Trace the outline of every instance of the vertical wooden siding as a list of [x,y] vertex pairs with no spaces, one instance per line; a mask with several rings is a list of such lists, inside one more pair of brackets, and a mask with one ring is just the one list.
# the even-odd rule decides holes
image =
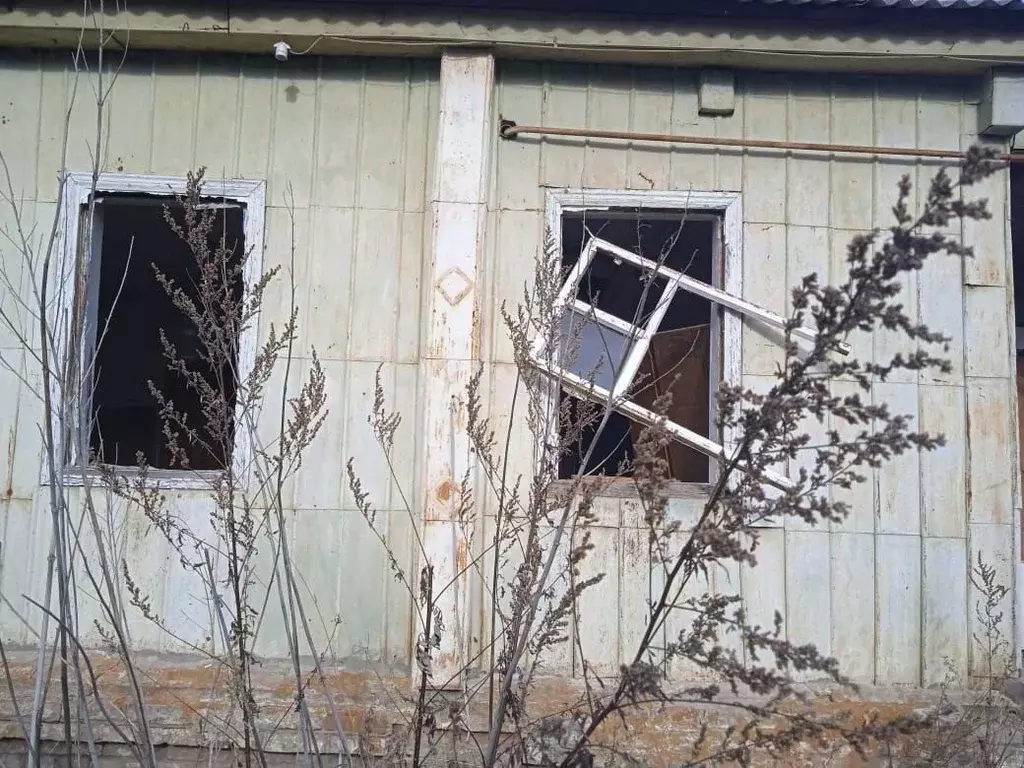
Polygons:
[[[420,342],[420,278],[424,244],[425,202],[437,121],[437,62],[302,58],[281,65],[259,58],[131,53],[117,75],[105,113],[104,170],[179,175],[205,164],[208,176],[267,179],[268,200],[265,268],[282,266],[281,279],[269,294],[261,322],[263,330],[287,318],[288,278],[293,275],[298,294],[300,335],[291,384],[308,369],[309,350],[315,347],[326,372],[330,413],[321,436],[286,493],[294,550],[302,576],[314,632],[338,657],[407,662],[410,639],[409,598],[390,576],[387,559],[355,508],[344,478],[344,463],[353,454],[400,562],[412,561],[410,519],[366,424],[378,365],[392,406],[407,414],[396,443],[399,481],[408,498],[414,498],[417,367]],[[27,224],[39,220],[38,240],[49,227],[55,204],[64,119],[74,91],[67,168],[89,171],[95,135],[95,110],[87,77],[75,78],[69,55],[4,53],[0,61],[0,148],[9,164],[15,196],[23,196]],[[19,595],[42,590],[49,526],[46,495],[38,486],[40,405],[13,373],[0,371],[0,432],[6,445],[0,588],[10,603],[0,604],[0,632],[8,642],[28,642],[37,615]],[[210,629],[203,624],[205,598],[195,583],[180,574],[177,559],[137,515],[117,513],[116,524],[123,554],[150,593],[155,608],[187,642],[201,642]],[[192,525],[202,526],[210,508],[202,494],[179,493],[171,502]],[[275,656],[287,650],[278,617],[273,614],[261,629],[262,653]],[[141,645],[155,649],[182,649],[183,645],[140,620],[134,634]],[[17,274],[20,267],[13,244],[0,243],[5,267]],[[0,353],[19,363],[17,341],[3,334]],[[83,598],[83,629],[90,632],[92,601]],[[2,205],[0,220],[9,232],[13,224],[9,204]],[[269,434],[277,417],[271,406],[260,424]],[[261,552],[261,580],[268,576],[267,553]],[[39,375],[26,366],[29,383]]]
[[[854,511],[843,525],[812,527],[797,520],[765,531],[757,568],[724,578],[714,588],[741,592],[755,621],[769,621],[778,608],[790,638],[836,655],[846,672],[862,682],[931,684],[946,676],[945,657],[960,678],[985,671],[971,641],[976,595],[967,571],[979,552],[997,567],[1003,583],[1011,586],[1015,497],[1009,301],[1007,178],[999,175],[976,193],[989,198],[995,219],[965,228],[963,236],[979,248],[974,260],[965,264],[944,255],[907,280],[903,299],[911,314],[950,336],[950,375],[902,373],[875,384],[872,397],[916,418],[922,428],[944,432],[949,445],[932,453],[906,455],[875,472],[868,482],[844,494]],[[780,312],[788,310],[789,288],[810,271],[837,281],[844,275],[845,246],[855,233],[889,224],[898,179],[906,172],[918,183],[914,200],[937,166],[895,158],[856,158],[712,148],[528,137],[515,141],[495,140],[488,240],[489,283],[483,302],[483,354],[489,365],[495,415],[504,420],[515,376],[511,347],[498,313],[503,301],[514,308],[531,276],[542,240],[545,187],[734,190],[744,194],[744,296]],[[698,117],[695,71],[506,62],[499,71],[498,113],[519,123],[733,137],[955,149],[968,146],[974,138],[977,103],[967,83],[921,79],[821,77],[738,73],[735,115],[717,118]],[[612,670],[621,659],[621,643],[605,640],[634,636],[645,613],[649,575],[654,589],[658,580],[627,551],[633,534],[625,523],[597,533],[595,560],[609,574],[590,599],[582,621],[600,665]],[[745,328],[742,353],[745,384],[766,386],[780,357],[778,347]],[[851,339],[857,356],[883,361],[899,349],[893,335],[882,332]],[[602,502],[602,518],[619,520],[619,499]],[[517,470],[529,472],[529,451],[517,452]],[[530,441],[520,418],[513,426],[522,445]],[[1005,631],[1012,632],[1012,606],[1007,600]],[[579,665],[566,658],[557,660],[564,672]],[[837,392],[852,386],[851,382],[835,381]]]

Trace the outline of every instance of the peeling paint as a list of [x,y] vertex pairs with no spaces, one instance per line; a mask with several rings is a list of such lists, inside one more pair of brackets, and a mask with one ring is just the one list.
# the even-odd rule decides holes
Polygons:
[[438,484],[435,490],[435,496],[441,503],[446,504],[450,499],[452,494],[453,486],[452,482],[449,480],[445,480]]

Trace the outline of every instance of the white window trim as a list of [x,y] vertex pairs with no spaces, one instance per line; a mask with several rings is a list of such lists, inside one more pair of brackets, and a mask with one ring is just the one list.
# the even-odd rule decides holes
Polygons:
[[[742,203],[740,194],[734,192],[678,191],[570,190],[548,190],[547,197],[547,228],[557,244],[562,242],[562,218],[567,213],[586,213],[617,208],[677,209],[681,212],[714,214],[722,218],[721,269],[722,291],[705,289],[704,296],[718,306],[726,305],[721,327],[722,381],[732,384],[741,382],[742,317],[740,311],[749,311],[751,306],[728,299],[742,296]],[[532,362],[551,379],[549,413],[557,413],[558,387],[567,387],[584,399],[601,402],[622,394],[623,386],[617,383],[614,392],[604,390],[558,366],[551,366],[542,356],[544,339],[536,339],[531,352]],[[680,441],[710,456],[731,455],[735,441],[731,429],[722,437],[721,445],[670,422],[664,425]],[[618,399],[615,404],[616,410],[631,419],[649,425],[658,418],[656,414],[625,399]],[[558,300],[561,304],[575,303],[573,277],[583,269],[585,255],[593,256],[594,240],[589,243],[591,250],[582,254],[574,273],[568,276]],[[557,445],[559,439],[556,419],[550,419],[547,433],[539,436],[538,455],[543,455],[544,445]],[[603,241],[597,241],[597,248],[634,262],[643,261],[642,257]],[[718,312],[712,312],[712,370],[718,370]],[[793,488],[792,479],[767,471],[765,479],[780,488]],[[775,324],[783,319],[755,307],[759,319]],[[712,382],[709,406],[711,414],[715,412],[715,386]],[[673,271],[660,268],[669,277],[678,281],[681,276]],[[808,330],[803,333],[813,339],[814,332]],[[632,324],[623,323],[631,329],[637,329]],[[562,269],[560,259],[555,269]],[[723,303],[723,293],[729,295]]]
[[[55,349],[53,360],[66,359],[68,339],[64,336],[68,324],[60,321],[70,317],[76,296],[75,273],[80,235],[81,207],[87,204],[93,187],[91,172],[67,172],[60,205],[57,257],[46,299],[54,322]],[[243,227],[245,247],[249,253],[243,278],[245,294],[262,274],[265,236],[266,184],[263,180],[211,179],[203,181],[203,195],[238,202],[245,206]],[[126,173],[100,173],[96,186],[96,193],[131,193],[167,196],[182,195],[186,192],[187,178]],[[206,490],[220,473],[216,470],[154,470],[148,474],[155,485],[168,490]],[[238,368],[240,380],[244,381],[253,368],[259,342],[257,317],[240,333],[238,351]],[[232,452],[232,465],[239,482],[244,482],[252,461],[253,447],[244,427],[238,426]],[[91,470],[84,475],[76,466],[63,467],[63,483],[68,486],[81,486],[98,479],[98,472]],[[83,334],[79,360],[93,342],[88,331]],[[77,431],[81,422],[83,406],[79,405],[73,415],[77,422],[70,427]],[[49,485],[49,478],[44,458],[41,468],[41,484]],[[54,404],[61,395],[60,383],[50,387]],[[130,476],[135,470],[128,466],[116,468],[119,474]],[[235,421],[239,425],[243,414],[240,406]],[[57,455],[65,455],[63,444],[58,447]]]

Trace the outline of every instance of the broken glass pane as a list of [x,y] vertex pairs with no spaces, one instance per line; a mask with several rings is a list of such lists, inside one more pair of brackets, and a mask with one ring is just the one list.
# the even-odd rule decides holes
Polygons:
[[618,372],[633,341],[627,334],[603,324],[592,316],[587,316],[574,309],[567,309],[563,316],[559,357],[566,370],[599,387],[609,390],[613,390]]

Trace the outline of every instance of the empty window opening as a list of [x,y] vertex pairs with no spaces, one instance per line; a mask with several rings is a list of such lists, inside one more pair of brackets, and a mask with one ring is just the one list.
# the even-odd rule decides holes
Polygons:
[[[668,391],[672,398],[665,417],[703,437],[712,437],[713,418],[710,395],[719,380],[717,311],[707,299],[679,289],[664,295],[669,282],[609,253],[597,252],[579,277],[576,299],[609,316],[609,322],[595,322],[593,316],[567,311],[562,339],[572,338],[573,370],[603,389],[612,390],[635,337],[624,325],[645,327],[658,312],[662,316],[633,377],[628,399],[642,407],[653,411],[656,399]],[[561,230],[562,272],[570,274],[591,238],[598,238],[716,288],[720,280],[720,218],[713,215],[687,215],[679,210],[618,210],[563,214]],[[605,408],[562,391],[561,398],[568,398],[568,419],[559,426],[562,452],[558,475],[565,479],[579,473],[631,477],[636,443],[644,426],[615,411],[597,435]],[[709,482],[712,461],[707,455],[675,440],[663,452],[671,479],[686,482]]]
[[[198,297],[199,264],[189,247],[170,227],[163,214],[168,205],[175,220],[182,223],[183,208],[170,197],[132,194],[105,194],[97,201],[91,253],[93,281],[86,311],[90,314],[95,352],[91,406],[91,448],[100,463],[135,467],[140,452],[150,467],[165,469],[181,467],[167,449],[159,405],[148,386],[150,381],[201,436],[196,442],[180,437],[179,446],[192,470],[223,469],[229,460],[233,433],[224,439],[211,432],[197,393],[179,374],[169,370],[161,338],[161,331],[186,365],[222,394],[233,413],[235,398],[234,361],[215,372],[204,355],[194,324],[174,305],[156,276],[154,267],[194,298]],[[210,200],[214,221],[209,244],[213,252],[223,244],[235,260],[244,256],[243,207],[239,204]],[[236,300],[242,297],[243,281],[238,270],[221,270]]]

